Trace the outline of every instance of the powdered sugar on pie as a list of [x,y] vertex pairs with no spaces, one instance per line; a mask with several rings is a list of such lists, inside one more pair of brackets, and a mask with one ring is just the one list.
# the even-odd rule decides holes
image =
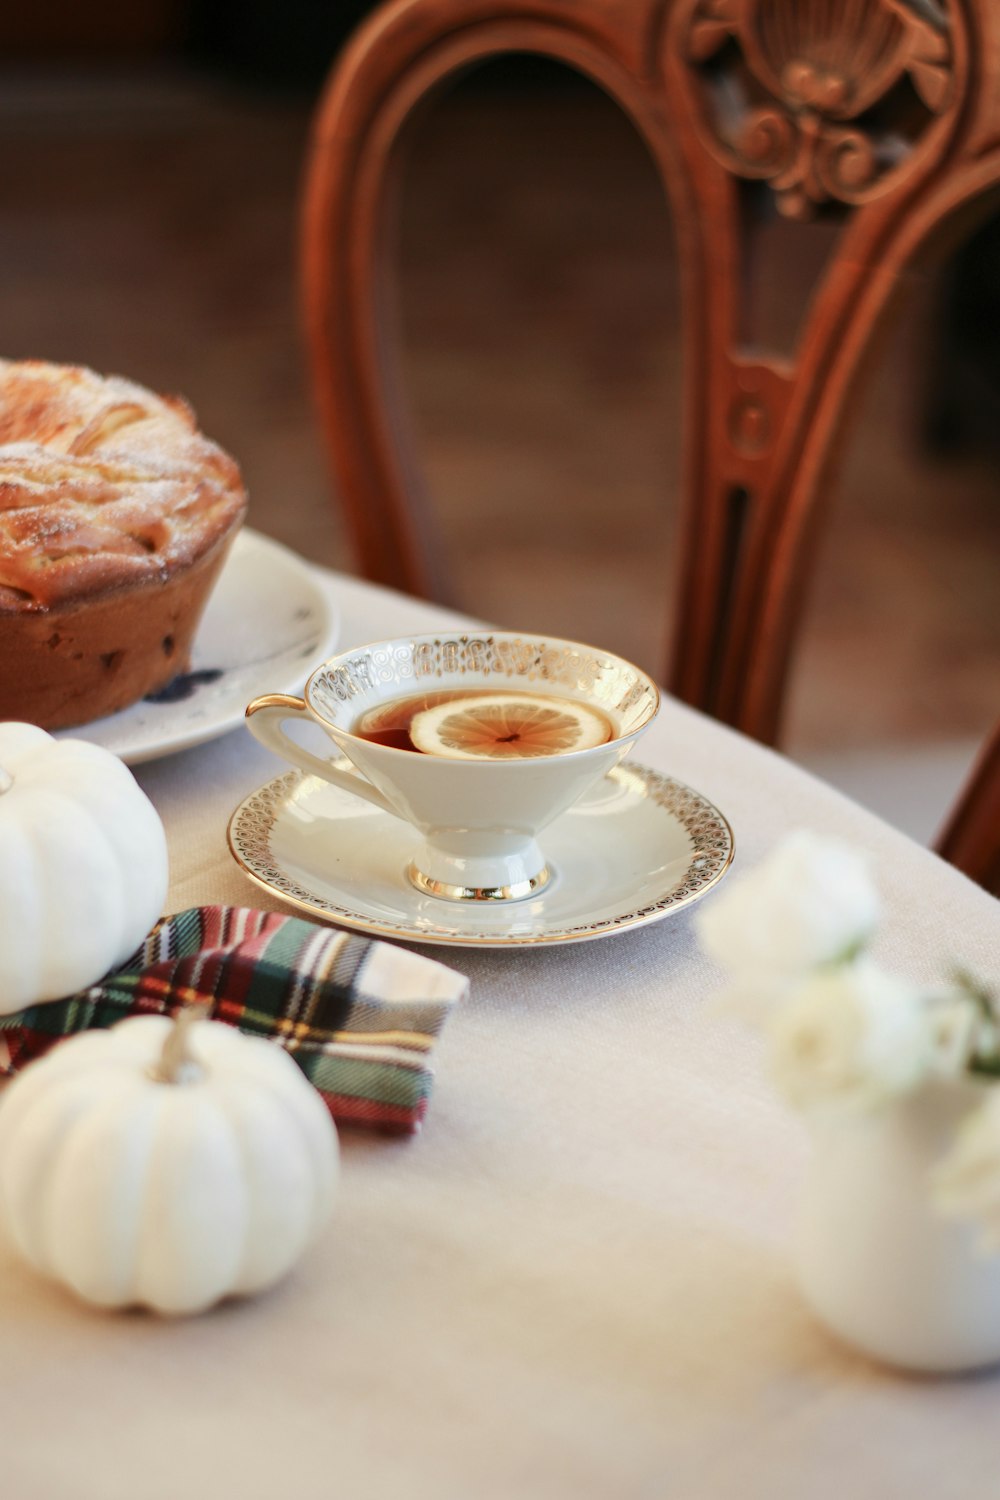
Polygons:
[[194,414],[181,398],[162,398],[126,379],[100,376],[88,369],[33,361],[0,361],[0,612],[10,614],[49,608],[149,581],[164,580],[195,562],[233,528],[245,510],[246,498],[236,462],[197,430]]

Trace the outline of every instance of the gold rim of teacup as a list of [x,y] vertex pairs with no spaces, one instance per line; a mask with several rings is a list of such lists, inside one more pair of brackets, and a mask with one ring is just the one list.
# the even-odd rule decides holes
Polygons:
[[[345,738],[370,747],[371,742],[330,718],[312,696],[312,690],[322,674],[345,664],[353,658],[403,642],[413,646],[436,643],[449,639],[449,633],[433,632],[387,638],[340,652],[318,665],[306,681],[301,700],[276,693],[255,701],[260,706],[272,703],[280,706],[305,705],[320,723]],[[616,734],[610,744],[632,740],[657,717],[661,706],[661,692],[654,679],[636,664],[617,654],[580,641],[547,635],[527,636],[522,632],[482,630],[454,634],[455,638],[464,642],[520,641],[536,639],[554,647],[569,648],[606,660],[635,673],[651,693],[650,707],[640,723],[627,731]],[[449,760],[449,764],[461,774],[470,766],[497,764],[511,769],[538,765],[535,757],[507,757],[493,763],[487,758]],[[558,752],[560,759],[584,757],[605,746]],[[380,744],[376,748],[393,756],[412,756],[411,750]],[[589,695],[584,695],[581,701],[592,701]]]

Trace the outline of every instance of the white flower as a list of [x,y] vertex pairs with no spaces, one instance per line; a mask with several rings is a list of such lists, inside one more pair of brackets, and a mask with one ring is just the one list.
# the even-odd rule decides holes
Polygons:
[[978,1245],[987,1254],[1000,1250],[1000,1091],[992,1089],[983,1104],[968,1115],[960,1124],[953,1147],[931,1174],[932,1201],[937,1209],[947,1216],[972,1222],[979,1230]]
[[776,1088],[793,1107],[809,1113],[836,1113],[875,1106],[920,1084],[930,1067],[930,1049],[922,996],[916,989],[864,959],[812,974],[773,1015],[770,1026],[770,1072]]
[[851,957],[863,947],[873,933],[879,914],[878,898],[866,860],[849,846],[803,831],[790,835],[756,868],[733,882],[705,906],[698,920],[698,932],[704,950],[733,976],[736,990],[750,995],[779,997],[783,988],[813,969]]

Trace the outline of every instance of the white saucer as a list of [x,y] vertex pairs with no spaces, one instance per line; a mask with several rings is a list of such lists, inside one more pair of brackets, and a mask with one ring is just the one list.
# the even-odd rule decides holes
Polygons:
[[281,544],[246,528],[237,537],[203,616],[193,647],[191,668],[164,692],[91,724],[56,732],[58,737],[89,740],[113,752],[130,765],[192,747],[222,734],[242,723],[247,702],[257,695],[298,689],[313,668],[333,652],[338,628],[336,613],[316,574],[305,560]]
[[235,859],[255,883],[303,913],[372,934],[422,943],[496,948],[586,941],[663,919],[696,901],[723,877],[733,857],[733,834],[724,816],[700,794],[662,774],[630,761],[619,766],[577,805],[551,825],[540,838],[555,878],[541,895],[517,903],[461,905],[418,893],[403,873],[418,837],[406,823],[322,780],[292,771],[270,782],[240,803],[229,824],[229,845]]

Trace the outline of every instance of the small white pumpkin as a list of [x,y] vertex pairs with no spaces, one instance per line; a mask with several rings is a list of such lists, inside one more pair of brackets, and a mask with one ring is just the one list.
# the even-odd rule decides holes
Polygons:
[[132,1017],[105,1031],[81,1032],[23,1070],[0,1100],[0,1212],[18,1249],[34,1267],[101,1307],[145,1306],[165,1314],[198,1313],[225,1296],[255,1294],[289,1271],[329,1215],[338,1176],[336,1129],[320,1096],[285,1052],[272,1043],[182,1011],[177,1022],[164,1017]]
[[107,750],[79,740],[57,740],[35,725],[0,722],[0,1014],[10,1014],[29,1004],[65,997],[95,982],[138,947],[162,912],[168,877],[166,838],[158,815],[126,766]]

